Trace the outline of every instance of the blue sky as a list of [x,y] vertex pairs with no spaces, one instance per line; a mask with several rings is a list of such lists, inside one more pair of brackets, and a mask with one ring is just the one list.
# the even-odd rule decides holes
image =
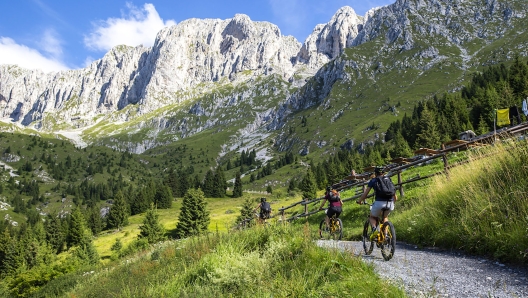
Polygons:
[[109,49],[119,44],[152,46],[157,32],[166,26],[173,25],[190,18],[209,18],[228,19],[239,13],[247,14],[252,21],[266,21],[276,24],[284,35],[292,35],[302,43],[317,24],[327,23],[339,8],[346,6],[352,7],[358,15],[364,15],[369,9],[394,3],[397,0],[233,0],[155,0],[147,1],[93,0],[89,1],[81,0],[6,0],[0,2],[0,10],[2,14],[0,21],[0,64],[17,64],[26,68],[52,71],[83,68],[94,60],[101,59]]

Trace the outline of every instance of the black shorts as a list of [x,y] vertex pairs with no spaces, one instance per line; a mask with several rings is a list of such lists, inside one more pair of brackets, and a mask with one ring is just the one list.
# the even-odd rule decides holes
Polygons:
[[270,217],[270,213],[268,212],[262,212],[259,214],[261,220],[262,219],[269,219]]
[[342,208],[339,206],[331,206],[333,207],[329,207],[326,211],[326,214],[329,218],[333,216],[335,213],[336,217],[337,218],[338,218],[342,211]]

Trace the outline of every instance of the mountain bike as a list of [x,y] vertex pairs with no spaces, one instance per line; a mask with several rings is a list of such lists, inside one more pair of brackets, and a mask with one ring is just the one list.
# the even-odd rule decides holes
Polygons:
[[329,226],[327,228],[326,224],[326,220],[324,219],[320,222],[319,231],[319,235],[321,239],[326,239],[341,240],[343,233],[343,229],[342,231],[343,226],[342,221],[341,219],[336,217],[335,214],[330,218],[329,222]]
[[[371,227],[369,219],[370,215],[370,211],[365,222],[362,237],[364,251],[366,255],[370,255],[372,252],[375,245],[381,249],[381,253],[385,261],[390,260],[394,255],[396,243],[396,233],[395,228],[392,222],[388,221],[382,224],[379,228],[379,232],[377,236],[372,239],[370,237],[374,231]],[[383,208],[381,218],[383,218],[384,213],[391,209],[387,208]],[[380,218],[378,218],[376,222],[376,229],[379,226]],[[369,210],[372,209],[372,204],[364,203],[370,206]]]

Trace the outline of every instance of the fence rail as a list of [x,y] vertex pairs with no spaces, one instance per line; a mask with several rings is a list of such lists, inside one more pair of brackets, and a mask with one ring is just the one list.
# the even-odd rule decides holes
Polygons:
[[[434,150],[422,148],[414,152],[426,152],[427,155],[420,155],[407,159],[398,158],[402,161],[402,164],[393,164],[385,166],[388,171],[387,176],[390,177],[396,175],[398,180],[395,184],[397,190],[402,198],[404,195],[404,185],[410,183],[426,179],[439,175],[448,175],[451,168],[471,162],[468,160],[462,161],[451,164],[448,164],[448,153],[456,152],[472,148],[486,146],[494,143],[498,138],[502,139],[511,137],[528,131],[528,121],[518,125],[502,129],[496,132],[476,137],[468,141],[457,140],[443,144],[441,150]],[[279,214],[282,220],[289,221],[304,217],[320,212],[321,210],[308,211],[308,205],[323,200],[325,196],[317,198],[300,201],[286,207],[278,208]],[[443,160],[444,165],[443,170],[429,175],[413,177],[403,181],[401,175],[402,171],[409,168],[420,165],[439,158]],[[367,172],[354,176],[360,179],[343,180],[333,185],[336,190],[341,191],[347,189],[362,187],[362,191],[349,198],[342,199],[343,202],[360,198],[367,186],[373,172]],[[285,211],[299,205],[304,206],[304,212],[293,215],[286,219],[285,216]],[[374,194],[369,194],[367,198],[374,196]]]

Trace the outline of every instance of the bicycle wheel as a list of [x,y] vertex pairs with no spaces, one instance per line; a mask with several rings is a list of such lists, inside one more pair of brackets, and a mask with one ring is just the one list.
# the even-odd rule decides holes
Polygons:
[[365,254],[365,255],[369,255],[372,253],[374,246],[374,241],[371,241],[370,238],[370,231],[369,233],[370,227],[370,223],[368,219],[367,219],[364,225],[363,233],[362,236],[363,246]]
[[385,230],[385,238],[382,244],[381,245],[381,252],[384,259],[386,261],[390,260],[394,255],[396,242],[396,234],[394,226],[390,221],[386,221],[381,228],[381,231]]
[[320,239],[328,239],[329,237],[329,232],[326,226],[326,223],[324,218],[323,220],[321,220],[319,227],[319,235]]
[[331,235],[332,239],[335,240],[341,240],[342,238],[343,232],[343,228],[342,230],[343,225],[341,219],[338,218],[333,220]]

